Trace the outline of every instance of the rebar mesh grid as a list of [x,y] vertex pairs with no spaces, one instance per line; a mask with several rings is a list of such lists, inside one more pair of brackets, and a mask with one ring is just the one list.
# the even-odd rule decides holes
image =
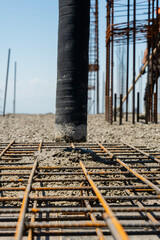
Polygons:
[[[43,237],[50,239],[58,236],[80,238],[92,236],[93,238],[97,236],[101,239],[105,239],[106,236],[111,236],[115,239],[128,239],[132,236],[139,237],[151,235],[158,236],[160,225],[160,202],[159,198],[160,188],[160,153],[143,146],[132,146],[125,143],[117,144],[107,144],[93,143],[69,145],[43,142],[31,143],[18,143],[14,141],[10,143],[4,143],[0,144],[0,155],[1,159],[0,164],[0,188],[1,192],[0,203],[0,239],[22,239],[24,236],[27,239],[43,239]],[[69,159],[72,153],[72,160]],[[45,154],[48,157],[46,162]],[[65,157],[68,162],[64,161]]]

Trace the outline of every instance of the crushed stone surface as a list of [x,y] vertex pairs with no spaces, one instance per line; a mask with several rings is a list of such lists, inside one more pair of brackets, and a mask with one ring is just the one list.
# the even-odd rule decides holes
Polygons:
[[[90,142],[97,142],[95,141],[110,143],[118,143],[122,141],[126,142],[130,144],[139,145],[144,145],[157,150],[160,151],[160,124],[148,123],[150,124],[144,124],[144,121],[134,124],[136,125],[131,124],[132,118],[131,114],[129,117],[129,122],[126,122],[123,118],[123,124],[119,126],[119,120],[111,125],[105,121],[105,117],[103,113],[98,115],[89,115],[88,120],[87,141]],[[23,141],[30,142],[43,140],[44,141],[54,141],[54,124],[55,116],[52,114],[44,114],[46,115],[39,114],[35,115],[23,114],[11,115],[13,114],[9,114],[4,117],[0,115],[0,142],[9,142],[13,139],[23,142]]]

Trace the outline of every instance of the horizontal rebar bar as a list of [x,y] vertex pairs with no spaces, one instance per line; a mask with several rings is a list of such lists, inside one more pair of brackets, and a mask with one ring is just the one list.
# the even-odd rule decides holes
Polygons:
[[[24,221],[20,221],[22,225],[20,236],[27,236],[30,240],[32,236],[36,237],[47,236],[94,236],[98,234],[99,238],[105,235],[110,235],[114,236],[115,232],[108,227],[106,223],[105,209],[102,205],[99,197],[94,193],[93,188],[87,180],[91,178],[103,198],[108,204],[113,214],[118,220],[127,234],[131,235],[152,234],[157,235],[160,226],[159,222],[160,218],[160,195],[156,193],[155,187],[160,188],[160,170],[159,163],[152,158],[149,159],[145,153],[155,157],[160,156],[159,153],[143,146],[136,147],[136,149],[127,146],[122,143],[118,144],[105,144],[104,146],[109,151],[107,153],[100,149],[98,145],[92,144],[60,145],[56,143],[43,143],[40,148],[51,151],[50,165],[46,166],[42,161],[38,164],[34,173],[32,181],[29,183],[29,177],[33,169],[33,165],[40,154],[33,156],[34,153],[38,151],[40,144],[36,143],[20,143],[13,142],[8,149],[9,143],[2,144],[1,152],[6,149],[1,158],[0,175],[0,191],[1,195],[0,200],[0,212],[1,216],[0,223],[0,236],[4,238],[8,236],[14,236],[20,214],[20,211],[24,211]],[[65,167],[62,160],[61,165],[52,163],[52,149],[65,156],[64,153],[79,154],[87,153],[90,159],[83,160],[87,178],[80,164],[80,158],[73,165],[71,160]],[[144,182],[128,170],[131,169],[139,175],[144,177],[153,184],[154,188],[148,185],[148,182]],[[27,199],[26,209],[22,207],[22,204],[28,184],[30,184]],[[149,216],[156,222],[148,222]],[[26,157],[25,162],[21,162],[23,155]],[[125,169],[127,162],[129,169]],[[119,165],[122,161],[125,165]],[[54,159],[59,157],[55,154]],[[119,162],[115,161],[118,157]],[[45,153],[42,158],[45,159]],[[89,164],[92,161],[93,166]],[[36,228],[40,229],[39,233]],[[141,202],[142,205],[137,204]]]

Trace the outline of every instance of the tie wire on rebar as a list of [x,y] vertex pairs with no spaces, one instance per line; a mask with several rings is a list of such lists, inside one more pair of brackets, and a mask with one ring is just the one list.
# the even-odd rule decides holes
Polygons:
[[[99,239],[103,239],[107,235],[111,235],[118,239],[116,233],[115,226],[112,222],[115,216],[122,227],[123,231],[130,236],[144,234],[150,234],[157,235],[159,231],[160,209],[159,199],[160,177],[159,165],[160,153],[145,146],[134,146],[123,143],[115,144],[103,144],[104,149],[95,143],[79,144],[74,144],[70,146],[66,144],[60,145],[52,142],[34,143],[22,143],[13,141],[12,144],[6,143],[0,144],[1,158],[0,177],[0,190],[1,194],[0,203],[0,213],[1,217],[0,224],[0,236],[4,238],[15,235],[16,228],[19,229],[20,223],[22,227],[19,233],[19,239],[26,235],[30,240],[32,237],[53,236],[93,236],[97,235]],[[63,162],[59,165],[55,165],[52,159],[52,150],[62,154],[66,153],[81,153],[82,159],[72,165],[63,166]],[[36,152],[41,149],[50,153],[50,165],[41,165],[41,162],[35,166],[37,156]],[[107,202],[108,206],[114,216],[107,219],[109,225],[104,219],[106,211],[101,202],[103,198],[103,203]],[[92,163],[82,155],[93,157]],[[26,201],[26,206],[22,205],[25,198],[25,192],[27,192]],[[25,156],[25,162],[22,161]],[[7,167],[5,163],[10,164]],[[59,158],[55,155],[55,159]]]

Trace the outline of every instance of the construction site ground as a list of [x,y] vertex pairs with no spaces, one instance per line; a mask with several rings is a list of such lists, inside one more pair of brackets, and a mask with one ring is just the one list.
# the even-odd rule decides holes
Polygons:
[[88,135],[86,143],[56,143],[54,139],[54,114],[36,115],[28,115],[21,114],[13,115],[9,114],[4,117],[0,116],[0,190],[1,194],[0,199],[0,239],[13,239],[16,233],[16,239],[43,239],[98,239],[127,239],[125,235],[127,233],[130,239],[159,239],[160,217],[160,123],[156,124],[140,122],[135,125],[131,124],[131,115],[128,123],[123,120],[123,124],[114,123],[112,126],[106,122],[103,114],[88,116]]
[[[160,115],[159,118],[159,124],[154,124],[150,123],[148,124],[144,124],[144,119],[134,125],[132,123],[131,125],[132,117],[130,114],[129,116],[129,122],[126,122],[123,118],[123,124],[119,125],[118,121],[112,125],[111,125],[105,121],[104,113],[98,115],[88,115],[88,133],[87,138],[88,142],[94,142],[98,141],[101,142],[114,143],[118,143],[122,141],[125,141],[131,144],[137,145],[144,144],[152,148],[156,148],[160,152]],[[0,142],[10,141],[15,138],[18,141],[38,141],[42,139],[44,141],[54,141],[54,114],[39,114],[35,115],[23,114],[19,114],[15,115],[9,114],[4,117],[0,116]]]

